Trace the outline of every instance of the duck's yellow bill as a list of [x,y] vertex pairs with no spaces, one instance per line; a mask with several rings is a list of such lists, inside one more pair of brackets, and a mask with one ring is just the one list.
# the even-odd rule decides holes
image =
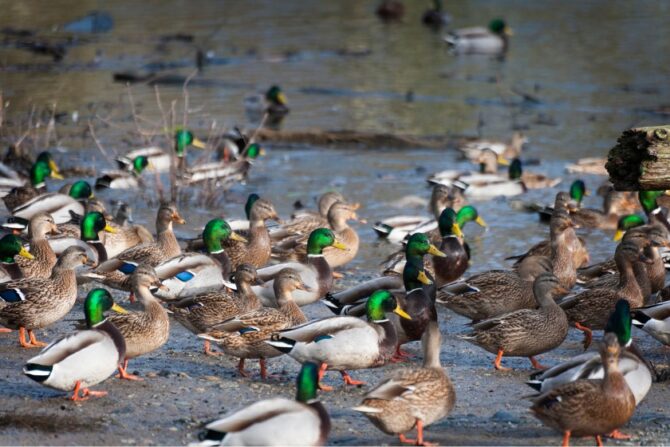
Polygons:
[[106,232],[113,233],[117,233],[117,230],[109,225],[110,224],[106,224],[103,230]]
[[343,243],[339,241],[334,241],[336,242],[333,242],[332,246],[338,249],[344,250],[348,250],[347,246],[343,244]]
[[28,259],[33,260],[34,258],[34,256],[27,250],[23,247],[22,247],[19,252],[18,255]]
[[616,241],[620,241],[625,233],[623,230],[619,229],[617,229],[614,235],[613,240]]
[[287,99],[284,93],[283,92],[279,92],[281,93],[278,93],[276,98],[279,103],[280,104],[284,105],[287,103]]
[[60,174],[58,166],[53,160],[49,160],[49,166],[51,170],[51,172],[50,176],[53,178],[61,180],[65,178]]
[[431,285],[433,282],[428,277],[425,273],[424,271],[419,271],[417,278],[422,284],[427,285]]
[[483,218],[482,219],[479,215],[475,220],[476,223],[482,227],[487,228],[487,225]]
[[509,36],[513,36],[514,34],[514,30],[510,27],[506,26],[503,31],[505,35]]
[[509,166],[510,162],[501,155],[498,155],[497,158],[497,163],[500,165],[505,166]]
[[259,156],[265,156],[267,152],[266,151],[264,148],[260,148],[259,151]]
[[197,138],[194,138],[192,142],[192,145],[197,148],[202,149],[206,149],[207,147],[206,143],[201,140]]
[[116,312],[122,314],[127,314],[128,312],[128,311],[119,305],[115,303],[114,303],[111,309]]
[[237,241],[244,243],[246,243],[248,242],[246,238],[235,232],[232,232],[230,236],[231,239]]
[[397,305],[395,309],[392,311],[401,317],[406,319],[411,320],[411,319],[410,315],[405,312],[405,311],[401,309],[399,305]]
[[462,238],[463,234],[461,230],[460,227],[457,223],[453,223],[451,229],[452,233],[457,236]]
[[446,257],[446,254],[440,251],[435,245],[431,244],[430,245],[427,253],[438,257]]

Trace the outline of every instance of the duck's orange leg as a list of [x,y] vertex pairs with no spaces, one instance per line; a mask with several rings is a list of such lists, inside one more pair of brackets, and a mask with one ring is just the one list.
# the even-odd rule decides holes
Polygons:
[[26,340],[26,330],[24,327],[20,327],[19,330],[19,341],[20,345],[24,348],[32,348],[34,347],[30,342]]
[[12,332],[12,330],[8,328],[4,328],[0,327],[0,333],[8,333]]
[[345,371],[340,371],[340,372],[345,383],[345,384],[350,385],[365,385],[365,382],[355,380]]
[[79,393],[81,386],[81,382],[77,381],[74,388],[72,396],[68,397],[69,400],[75,401],[79,401],[86,400],[86,397],[81,396],[80,398]]
[[205,355],[212,356],[218,356],[222,355],[222,353],[217,351],[213,351],[211,348],[211,345],[209,340],[204,340],[204,351]]
[[119,373],[116,377],[120,379],[131,380],[136,381],[140,381],[144,380],[144,379],[137,376],[129,373],[127,372],[128,364],[128,359],[124,360],[123,366],[119,365]]
[[397,345],[396,350],[392,357],[391,358],[391,362],[395,363],[408,361],[407,360],[414,357],[413,355],[401,350],[400,345]]
[[237,369],[240,375],[246,378],[247,378],[251,375],[244,369],[245,364],[245,360],[244,358],[240,358]]
[[528,357],[534,369],[542,370],[547,369],[547,367],[541,364],[538,360],[533,357],[535,356],[532,356]]
[[575,324],[575,328],[579,330],[584,332],[584,340],[583,344],[585,350],[589,347],[592,341],[592,330],[589,328],[577,322]]
[[47,343],[41,342],[37,340],[34,334],[33,330],[28,330],[28,333],[30,341],[31,344],[36,347],[42,347],[47,346]]
[[320,390],[325,391],[331,391],[334,389],[330,386],[322,384],[322,380],[324,376],[328,366],[327,363],[322,363],[320,366],[318,374],[318,381],[319,385],[318,386]]
[[569,442],[571,434],[571,432],[572,431],[568,430],[564,432],[564,434],[562,443],[562,447],[569,447]]
[[610,433],[605,436],[613,439],[628,440],[632,439],[632,435],[620,432],[618,429],[616,429]]
[[108,395],[108,392],[104,391],[95,391],[91,390],[88,388],[83,388],[82,391],[82,395],[84,398],[93,397],[103,397]]
[[425,441],[423,437],[423,421],[419,419],[416,420],[417,434],[417,445],[422,446],[434,446],[438,445],[437,443],[433,443]]
[[416,444],[418,440],[414,439],[408,438],[403,434],[399,434],[399,440],[401,443],[412,444]]
[[508,371],[512,368],[508,368],[501,365],[504,350],[500,349],[499,348],[496,358],[494,362],[494,366],[496,370],[504,371]]
[[596,443],[598,447],[603,447],[603,444],[602,439],[600,435],[596,435],[595,437]]

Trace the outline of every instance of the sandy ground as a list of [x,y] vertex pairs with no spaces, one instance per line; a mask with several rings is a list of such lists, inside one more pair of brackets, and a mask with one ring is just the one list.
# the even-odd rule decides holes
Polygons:
[[[248,379],[240,377],[235,370],[236,360],[225,357],[208,357],[203,354],[201,341],[175,322],[168,343],[154,354],[131,361],[130,370],[146,379],[140,383],[111,378],[94,388],[109,391],[109,396],[74,404],[61,393],[41,386],[24,376],[21,371],[23,363],[37,351],[20,349],[16,333],[0,335],[0,352],[4,359],[0,367],[0,392],[3,410],[0,416],[0,444],[19,444],[180,445],[195,441],[206,422],[258,400],[278,396],[293,397],[294,391],[293,380],[300,366],[288,356],[269,360],[269,369],[279,377],[265,382],[259,381],[257,365],[252,361],[247,363],[254,376]],[[560,436],[542,425],[529,414],[529,402],[522,397],[533,392],[524,383],[530,371],[527,359],[506,359],[504,363],[515,369],[510,372],[497,372],[492,367],[493,356],[478,348],[456,338],[456,334],[464,331],[466,320],[440,308],[440,320],[443,337],[441,358],[457,390],[457,405],[449,417],[429,427],[426,432],[427,439],[442,444],[465,445],[560,445]],[[397,438],[385,435],[370,424],[366,418],[349,408],[359,403],[369,386],[344,388],[338,374],[330,372],[325,380],[335,386],[335,391],[320,394],[334,424],[327,442],[337,445],[398,445]],[[632,445],[667,444],[670,440],[670,419],[667,405],[670,395],[667,383],[656,383],[624,431],[635,436],[631,442],[607,440],[607,444]],[[552,365],[581,351],[581,334],[571,330],[568,338],[559,349],[540,357],[543,363]],[[653,363],[661,370],[668,361],[663,347],[641,331],[636,331],[634,335]],[[72,330],[73,320],[83,317],[80,302],[64,321],[38,334],[40,339],[47,340]],[[387,372],[400,366],[389,365],[381,369],[351,372],[355,378],[374,384]],[[330,312],[319,303],[304,308],[309,317],[327,316]],[[359,281],[362,275],[351,271],[341,286]],[[574,439],[574,445],[593,445],[593,439]],[[407,350],[420,356],[420,345],[414,342]]]

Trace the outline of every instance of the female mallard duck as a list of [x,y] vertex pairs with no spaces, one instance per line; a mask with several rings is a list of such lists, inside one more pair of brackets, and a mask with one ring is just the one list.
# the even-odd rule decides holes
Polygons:
[[496,154],[501,155],[503,159],[508,160],[521,157],[523,146],[528,142],[528,138],[519,132],[514,132],[509,142],[490,140],[483,140],[479,139],[466,142],[457,149],[462,153],[463,157],[475,162],[483,151],[487,149],[493,150]]
[[[137,168],[135,165],[139,157],[144,157],[148,162],[152,171],[161,172],[166,172],[170,170],[170,166],[172,162],[172,155],[158,147],[149,147],[130,151],[122,156],[118,157],[116,161],[119,165],[119,168],[125,171],[130,171]],[[174,138],[174,152],[178,159],[178,164],[183,165],[183,161],[187,147],[191,146],[202,149],[207,147],[205,143],[194,137],[193,133],[184,129],[177,129]]]
[[21,270],[22,277],[27,278],[47,278],[51,276],[52,270],[57,261],[57,257],[46,238],[47,234],[58,234],[58,229],[51,215],[44,213],[38,213],[30,220],[29,227],[30,251],[35,259],[30,259],[23,257],[17,258],[16,261]]
[[24,182],[14,186],[11,190],[4,195],[3,200],[8,210],[13,213],[15,209],[42,194],[46,193],[45,180],[48,176],[55,179],[63,179],[58,167],[49,152],[46,151],[39,154],[35,162],[30,169],[29,178],[31,184],[28,186],[22,186]]
[[330,191],[321,195],[318,202],[318,212],[300,211],[294,215],[291,220],[282,224],[270,232],[270,236],[273,241],[279,241],[289,237],[300,235],[308,235],[314,230],[318,228],[329,228],[328,213],[331,207],[338,202],[346,202],[341,194],[334,191]]
[[492,148],[483,148],[473,160],[475,163],[479,164],[479,172],[466,172],[455,170],[447,170],[438,172],[431,175],[427,178],[428,183],[451,186],[457,181],[468,183],[486,181],[490,182],[499,180],[503,181],[506,177],[498,175],[498,171],[499,165],[505,166],[509,166],[509,162],[500,154],[496,153]]
[[225,220],[216,218],[209,221],[202,232],[207,254],[192,252],[184,253],[162,262],[155,267],[158,276],[162,281],[167,290],[156,294],[161,300],[172,300],[217,290],[230,285],[229,280],[232,269],[231,262],[223,248],[222,243],[229,238],[245,243],[246,239],[234,232]]
[[47,213],[51,214],[55,222],[59,224],[70,222],[74,213],[80,216],[84,214],[84,201],[92,197],[92,193],[90,185],[84,181],[78,181],[72,185],[68,194],[56,193],[45,193],[37,196],[13,209],[12,212],[13,216],[28,220],[38,213]]
[[311,232],[307,244],[307,259],[306,263],[291,262],[278,264],[258,270],[258,277],[265,282],[262,286],[254,286],[253,290],[260,298],[264,305],[271,306],[274,300],[274,279],[278,272],[286,268],[292,268],[299,272],[303,282],[309,287],[309,291],[299,291],[294,294],[294,301],[300,306],[311,304],[327,294],[331,290],[333,283],[333,272],[323,253],[327,247],[334,247],[341,250],[347,250],[346,246],[337,240],[332,231],[326,228],[319,228]]
[[[302,325],[278,331],[267,343],[301,363],[312,362],[320,364],[319,383],[328,369],[340,371],[345,384],[356,385],[363,383],[351,378],[346,370],[374,368],[385,364],[391,359],[397,344],[397,335],[393,325],[387,317],[386,313],[393,313],[410,320],[409,315],[401,309],[393,295],[388,290],[378,290],[373,293],[367,301],[366,308],[367,322],[355,317],[339,316],[311,321]],[[323,390],[333,389],[320,383],[319,387]]]
[[132,312],[109,316],[108,321],[115,326],[123,336],[126,344],[126,350],[123,365],[118,365],[120,379],[141,380],[140,378],[127,372],[129,360],[156,350],[165,344],[169,337],[169,328],[170,324],[168,314],[161,304],[152,294],[150,290],[151,287],[163,287],[153,268],[147,265],[139,265],[130,277],[131,286],[133,294],[143,307],[142,311]]
[[130,169],[126,170],[103,171],[101,177],[97,178],[95,184],[96,190],[103,189],[137,189],[144,185],[140,176],[145,169],[150,166],[150,162],[146,156],[137,156],[133,161]]
[[[33,255],[24,247],[21,241],[17,236],[10,234],[3,236],[0,240],[0,283],[4,283],[8,281],[18,279],[22,277],[22,272],[18,264],[15,257],[19,256],[30,260],[34,259]],[[1,327],[0,332],[3,332]]]
[[38,355],[28,360],[23,371],[28,377],[46,386],[60,390],[74,392],[70,399],[74,401],[86,400],[90,396],[104,396],[108,392],[90,391],[90,387],[103,381],[113,374],[124,357],[126,349],[124,338],[117,328],[106,319],[103,312],[111,310],[121,313],[127,312],[114,302],[108,291],[99,288],[89,291],[84,306],[87,329],[54,341]]
[[609,333],[604,336],[604,342],[600,349],[601,362],[604,366],[604,379],[582,379],[562,385],[534,398],[531,410],[536,417],[547,425],[564,433],[563,445],[568,446],[571,435],[578,436],[595,436],[598,445],[602,445],[601,436],[610,433],[625,424],[633,415],[635,408],[635,398],[618,366],[621,348],[615,334]]
[[596,228],[612,230],[617,228],[620,215],[620,209],[618,205],[620,198],[620,193],[611,188],[605,194],[603,202],[603,209],[601,210],[586,208],[581,208],[577,203],[576,207],[569,205],[568,207],[571,217],[576,224],[583,228]]
[[472,332],[460,337],[481,347],[489,352],[497,354],[494,365],[497,370],[509,370],[501,365],[502,356],[515,356],[528,357],[534,368],[539,369],[543,368],[534,357],[555,348],[561,344],[567,336],[568,328],[568,320],[565,313],[554,301],[554,295],[567,292],[552,273],[544,273],[537,277],[533,285],[533,291],[539,307],[535,309],[521,309],[482,321],[474,324]]
[[[403,369],[393,372],[385,378],[374,388],[365,395],[361,404],[351,409],[362,413],[378,428],[387,434],[398,435],[401,443],[413,443],[424,446],[423,428],[447,416],[453,408],[456,400],[456,394],[452,383],[440,362],[441,335],[436,321],[429,324],[422,338],[422,345],[424,357],[422,368]],[[416,427],[417,440],[409,439],[403,435]]]
[[309,290],[302,280],[298,271],[290,268],[285,268],[275,277],[274,288],[276,299],[276,308],[263,307],[230,319],[208,329],[206,333],[198,335],[206,340],[214,341],[226,354],[239,358],[238,371],[243,377],[248,377],[248,373],[244,369],[245,358],[258,358],[260,362],[260,374],[262,379],[267,379],[266,358],[278,357],[282,353],[265,343],[274,332],[305,323],[308,320],[293,300],[292,295],[293,290]]
[[[190,331],[196,335],[204,332],[212,326],[235,316],[248,313],[259,308],[261,304],[251,287],[257,280],[256,268],[248,264],[242,264],[236,269],[235,276],[236,291],[225,288],[215,291],[188,297],[168,306],[172,312],[175,319]],[[215,355],[216,353],[210,350],[210,341],[205,339],[205,355]]]
[[477,274],[461,282],[446,285],[438,291],[437,301],[456,313],[464,316],[475,321],[483,320],[507,313],[522,309],[531,309],[538,305],[533,293],[533,283],[538,276],[543,273],[551,273],[552,269],[551,261],[545,257],[534,257],[532,261],[532,269],[529,261],[524,273],[520,272],[497,270]]
[[145,264],[153,267],[166,260],[181,254],[181,250],[173,230],[173,223],[184,224],[185,222],[174,205],[168,204],[162,204],[158,211],[156,221],[157,238],[155,243],[141,244],[125,250],[114,257],[103,262],[96,268],[95,273],[105,277],[103,284],[122,290],[129,290],[129,276],[139,264]]
[[458,54],[475,54],[498,55],[507,51],[509,38],[512,34],[512,30],[506,24],[504,20],[500,19],[494,19],[489,23],[488,28],[480,27],[465,28],[452,31],[445,36],[444,40],[453,51]]
[[206,181],[214,181],[219,188],[226,189],[247,179],[248,173],[255,160],[265,153],[259,145],[254,143],[246,147],[237,160],[229,162],[223,162],[219,161],[200,164],[189,168],[184,174],[179,182],[187,185],[200,183]]
[[290,110],[287,104],[287,98],[279,86],[273,85],[268,89],[264,95],[256,95],[245,98],[244,103],[247,116],[252,123],[259,123],[263,122],[268,127],[273,128],[277,128],[288,114]]
[[590,345],[592,337],[592,330],[602,330],[606,326],[608,317],[614,308],[616,303],[620,299],[626,299],[633,308],[641,307],[644,303],[644,297],[635,275],[633,264],[638,261],[646,263],[652,262],[643,253],[641,248],[631,241],[620,243],[615,252],[615,260],[619,276],[619,284],[615,287],[604,287],[587,290],[581,293],[569,296],[559,301],[560,306],[564,309],[571,323],[576,328],[584,332],[584,344],[585,348]]
[[[650,367],[644,359],[639,351],[632,343],[630,306],[626,300],[619,300],[611,316],[605,329],[605,334],[613,333],[617,338],[622,351],[618,361],[618,365],[623,374],[627,384],[634,394],[636,406],[644,399],[651,387],[652,381],[652,373]],[[563,363],[532,375],[530,381],[526,382],[531,387],[544,394],[562,385],[582,379],[603,379],[605,367],[600,356],[597,351],[591,351],[579,355]]]
[[[49,278],[27,278],[15,280],[0,284],[0,324],[11,329],[19,329],[19,341],[22,347],[27,348],[46,346],[45,343],[37,341],[33,331],[47,327],[64,317],[74,306],[77,296],[77,283],[74,268],[88,262],[85,252],[82,248],[74,246],[66,250],[56,264]],[[26,341],[25,335],[27,329],[30,341]]]
[[590,157],[578,159],[576,163],[568,164],[565,169],[569,173],[586,174],[590,174],[606,176],[608,175],[605,165],[607,158]]
[[330,417],[317,395],[318,383],[318,365],[308,362],[303,365],[297,377],[297,392],[295,402],[281,397],[257,402],[233,414],[212,422],[206,426],[207,431],[201,445],[205,446],[220,445],[235,445],[239,446],[250,445],[279,446],[295,445],[306,446],[320,446],[325,445],[331,426]]
[[[356,207],[342,202],[336,202],[330,209],[328,213],[329,224],[338,240],[346,246],[346,250],[328,247],[324,248],[323,253],[329,265],[334,268],[344,265],[354,259],[358,252],[359,246],[359,238],[357,232],[347,224],[347,220],[359,220],[355,211]],[[303,236],[287,240],[280,244],[275,245],[275,251],[280,259],[285,260],[299,260],[304,263],[307,259],[308,249],[308,239]]]
[[654,338],[665,345],[670,345],[670,301],[663,301],[663,302],[645,307],[641,307],[633,310],[633,324],[640,329],[646,332]]

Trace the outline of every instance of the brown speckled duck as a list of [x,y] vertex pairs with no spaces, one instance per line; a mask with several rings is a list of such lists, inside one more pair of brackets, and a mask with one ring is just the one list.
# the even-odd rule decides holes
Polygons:
[[30,251],[34,258],[31,260],[24,257],[17,257],[16,261],[20,268],[23,278],[47,278],[51,276],[52,270],[57,261],[56,255],[52,249],[46,237],[49,234],[58,234],[58,229],[51,215],[44,213],[39,213],[30,220],[28,231],[30,242]]
[[339,192],[331,191],[321,195],[318,202],[318,212],[298,211],[290,221],[284,223],[277,228],[271,231],[270,235],[273,241],[279,241],[289,237],[300,235],[307,235],[317,228],[329,228],[328,213],[333,204],[340,202],[345,202],[344,198]]

